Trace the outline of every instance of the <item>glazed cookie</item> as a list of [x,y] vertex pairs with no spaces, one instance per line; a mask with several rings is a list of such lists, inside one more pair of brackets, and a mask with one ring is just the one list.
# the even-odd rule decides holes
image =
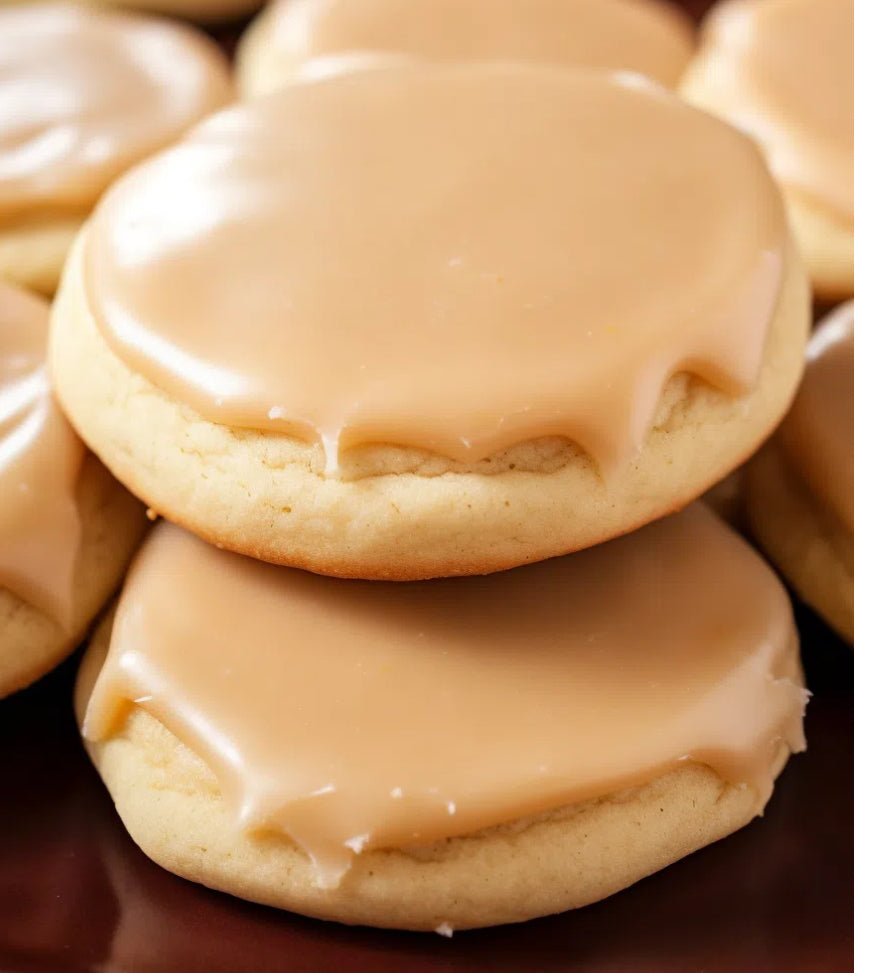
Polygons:
[[48,294],[53,294],[69,244],[101,193],[115,177],[148,154],[172,142],[195,121],[230,100],[231,91],[226,61],[218,48],[188,27],[130,14],[90,10],[70,4],[45,3],[0,7],[0,277]]
[[815,332],[808,349],[808,366],[797,399],[773,439],[749,465],[746,483],[748,518],[754,535],[800,596],[847,640],[853,642],[854,589],[853,572],[854,546],[854,374],[853,303],[835,310]]
[[[635,71],[670,87],[676,84],[693,51],[693,31],[680,10],[660,0],[416,0],[415,4],[402,0],[276,0],[251,26],[241,41],[237,61],[237,75],[242,94],[259,94],[280,88],[297,78],[307,61],[323,58],[361,61],[376,55],[404,55],[437,60],[510,60],[541,61],[609,70]],[[305,70],[323,70],[314,64]]]
[[572,556],[489,576],[395,585],[330,579],[221,552],[168,523],[157,527],[133,565],[113,620],[101,627],[83,664],[76,696],[86,743],[129,832],[146,853],[170,871],[246,898],[322,918],[389,927],[442,931],[525,920],[596,901],[741,826],[761,812],[789,752],[803,749],[802,716],[805,700],[789,598],[764,561],[701,504],[626,537]]
[[52,668],[77,645],[86,628],[116,586],[147,522],[142,508],[85,449],[56,406],[49,391],[44,362],[49,307],[42,299],[0,283],[0,697],[23,687]]
[[817,295],[831,301],[849,296],[853,290],[853,0],[722,0],[705,23],[701,46],[682,83],[683,94],[693,102],[724,117],[758,139],[785,194],[789,215]]
[[84,439],[126,485],[158,512],[211,541],[258,558],[340,576],[398,580],[489,572],[590,546],[684,506],[753,452],[780,420],[799,382],[809,318],[808,286],[786,230],[780,198],[752,141],[651,84],[593,72],[526,65],[434,65],[411,63],[301,83],[220,114],[112,188],[77,242],[54,311],[52,358],[57,391]]

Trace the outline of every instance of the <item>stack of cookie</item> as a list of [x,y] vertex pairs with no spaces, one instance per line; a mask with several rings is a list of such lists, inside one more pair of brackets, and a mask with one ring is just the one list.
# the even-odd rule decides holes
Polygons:
[[86,744],[131,835],[152,858],[178,874],[259,902],[339,921],[439,931],[517,921],[590,903],[737,829],[761,812],[789,755],[802,749],[805,695],[790,600],[769,566],[696,498],[757,451],[787,412],[802,375],[812,302],[780,190],[756,141],[670,93],[691,54],[691,34],[672,9],[651,0],[571,0],[504,4],[429,2],[413,8],[388,0],[298,1],[270,9],[245,41],[241,77],[250,98],[217,114],[113,183],[75,237],[53,308],[49,355],[56,395],[78,435],[159,523],[137,554],[117,603],[96,631],[82,664],[75,700]]

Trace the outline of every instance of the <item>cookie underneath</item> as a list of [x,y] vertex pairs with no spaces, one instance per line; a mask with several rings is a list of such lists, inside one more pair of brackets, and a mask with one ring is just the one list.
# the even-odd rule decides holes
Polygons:
[[[240,835],[221,797],[215,776],[197,756],[148,713],[134,707],[121,731],[104,742],[87,746],[131,837],[151,859],[177,875],[249,900],[326,920],[391,928],[441,932],[515,922],[580,907],[610,895],[750,822],[760,805],[754,787],[729,784],[704,765],[687,765],[640,787],[422,847],[362,852],[337,889],[318,889],[311,860],[288,839],[277,834]],[[81,715],[108,644],[110,625],[107,621],[98,631],[84,661],[77,688],[77,708]],[[785,749],[772,771],[776,777],[788,756]]]

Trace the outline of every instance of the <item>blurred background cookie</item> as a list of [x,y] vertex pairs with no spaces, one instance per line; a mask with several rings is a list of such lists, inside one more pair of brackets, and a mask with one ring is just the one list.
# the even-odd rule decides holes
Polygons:
[[758,139],[785,194],[790,219],[812,278],[816,296],[830,300],[843,299],[853,293],[853,4],[852,0],[722,0],[703,24],[701,46],[680,87],[685,97],[726,118]]
[[494,575],[398,585],[328,579],[219,551],[168,523],[156,528],[131,569],[114,618],[100,628],[82,664],[76,700],[86,744],[128,830],[148,856],[177,874],[255,901],[341,922],[441,931],[525,920],[594,902],[744,825],[763,810],[788,755],[804,748],[802,720],[806,700],[790,601],[774,574],[751,548],[701,504],[587,552]]
[[0,697],[25,686],[49,670],[77,645],[89,624],[117,584],[146,524],[143,508],[86,450],[56,405],[50,393],[44,361],[48,324],[48,306],[42,299],[0,283]]
[[295,79],[311,59],[324,58],[356,62],[380,55],[400,55],[439,60],[517,60],[546,62],[600,69],[636,71],[670,87],[677,82],[693,51],[693,29],[681,10],[660,0],[414,0],[276,0],[251,26],[241,41],[237,63],[238,82],[244,95],[271,91]]
[[103,191],[114,178],[145,156],[175,140],[191,123],[230,100],[231,90],[225,56],[208,38],[181,24],[119,12],[52,3],[0,6],[0,277],[49,295],[54,291],[69,244]]
[[747,513],[753,534],[800,596],[847,640],[853,642],[854,584],[854,359],[853,302],[834,311],[816,330],[808,347],[808,365],[800,390],[789,414],[769,444],[749,464],[746,477]]

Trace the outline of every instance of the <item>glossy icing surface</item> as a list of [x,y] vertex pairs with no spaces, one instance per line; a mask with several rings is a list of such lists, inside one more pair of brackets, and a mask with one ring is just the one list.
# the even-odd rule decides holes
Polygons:
[[394,443],[473,462],[523,440],[558,434],[575,440],[607,473],[630,461],[647,435],[665,383],[675,372],[689,371],[733,396],[753,389],[780,286],[785,239],[782,203],[755,146],[734,130],[639,79],[537,66],[405,64],[310,81],[217,115],[179,144],[120,181],[100,203],[84,245],[84,275],[90,310],[109,345],[128,365],[207,418],[226,425],[285,432],[324,446],[328,471],[336,471],[341,450],[365,443]]

